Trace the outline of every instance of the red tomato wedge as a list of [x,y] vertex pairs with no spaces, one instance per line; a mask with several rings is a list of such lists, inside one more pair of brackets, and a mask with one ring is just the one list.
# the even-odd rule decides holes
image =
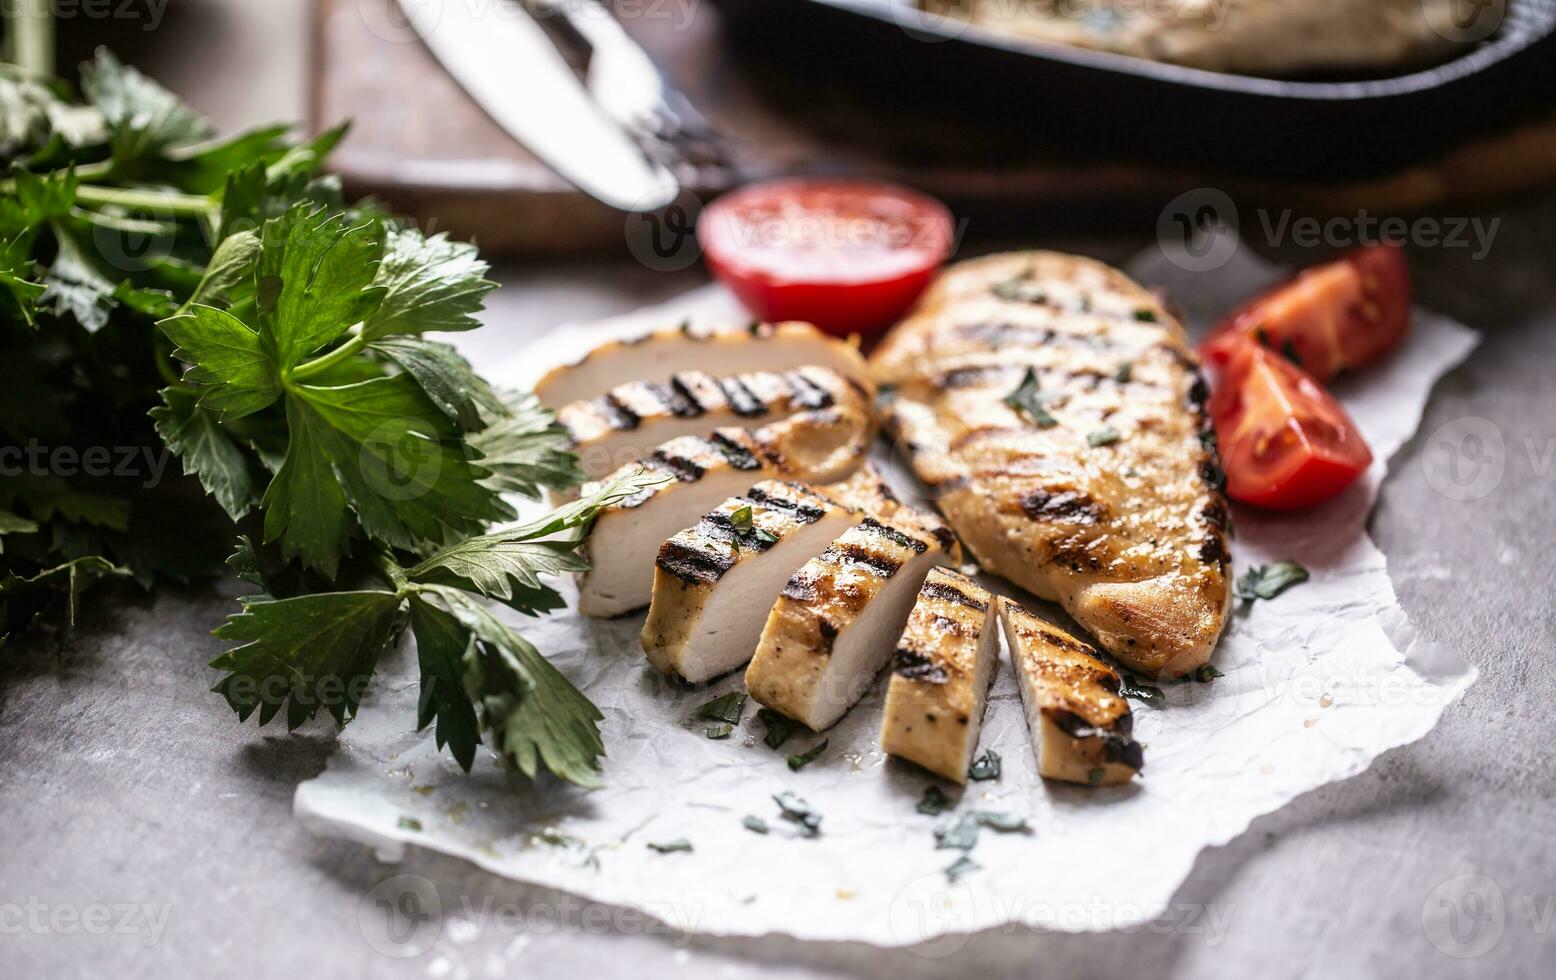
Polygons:
[[1341,406],[1308,375],[1280,354],[1243,340],[1231,348],[1229,361],[1208,404],[1227,480],[1227,492],[1234,500],[1274,509],[1308,508],[1338,494],[1367,470],[1373,457],[1357,428]]
[[935,199],[882,182],[794,179],[751,185],[722,196],[701,213],[696,232],[710,269],[756,317],[767,321],[806,320],[835,335],[873,334],[899,320],[922,293],[952,248],[953,230],[950,212]]
[[1380,360],[1398,346],[1409,331],[1412,289],[1403,249],[1393,244],[1378,244],[1353,251],[1339,260],[1307,270],[1293,280],[1238,308],[1217,327],[1201,346],[1203,359],[1218,367],[1227,363],[1240,340],[1249,339],[1288,356],[1323,384],[1343,372],[1361,369]]

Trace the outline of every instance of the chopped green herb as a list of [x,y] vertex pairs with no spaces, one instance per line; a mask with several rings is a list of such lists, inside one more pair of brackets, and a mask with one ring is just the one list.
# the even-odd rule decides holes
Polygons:
[[1211,664],[1204,664],[1195,673],[1196,680],[1201,683],[1209,683],[1215,679],[1224,676],[1223,672]]
[[1283,560],[1253,568],[1236,580],[1235,593],[1238,599],[1249,602],[1260,599],[1272,600],[1291,587],[1309,581],[1309,573],[1303,566],[1291,560]]
[[664,842],[650,842],[646,844],[648,848],[660,853],[689,852],[693,850],[692,844],[686,838],[678,838]]
[[700,705],[694,717],[719,721],[733,725],[739,723],[748,696],[745,692],[733,691]]
[[973,762],[969,770],[969,778],[976,781],[997,780],[1001,773],[1001,758],[993,749],[987,750]]
[[819,827],[823,817],[817,812],[803,799],[791,792],[785,791],[773,797],[784,817],[800,826],[802,836],[811,837],[819,836]]
[[769,830],[767,823],[761,818],[754,815],[746,815],[742,820],[742,825],[751,832],[764,835],[768,834]]
[[779,537],[766,529],[758,528],[754,531],[754,536],[759,542],[769,545],[775,544],[779,541]]
[[761,708],[757,713],[757,718],[767,727],[763,740],[768,747],[775,750],[779,749],[797,729],[797,723],[782,714],[767,708]]
[[746,531],[752,529],[753,511],[751,506],[745,505],[731,513],[729,518],[732,525],[737,531]]
[[965,851],[971,850],[977,842],[979,822],[974,814],[964,814],[936,828],[934,834],[937,849],[957,849]]
[[1046,297],[1039,293],[1030,293],[1026,288],[1030,282],[1032,274],[1029,269],[1019,274],[994,285],[991,291],[998,298],[1011,301],[1024,301],[1038,303],[1046,302]]
[[822,739],[821,741],[802,753],[788,756],[787,763],[791,771],[797,771],[820,757],[827,747],[829,739]]
[[680,333],[684,336],[692,336],[692,321],[690,317],[683,319],[678,328]]
[[980,866],[964,854],[943,871],[950,882],[954,883],[961,877],[980,869]]
[[1029,829],[1025,818],[1018,815],[991,811],[974,811],[971,815],[979,825],[1001,833],[1023,832]]
[[705,733],[707,738],[711,740],[720,740],[728,738],[734,729],[734,725],[728,722],[716,722],[706,728]]
[[399,816],[397,826],[401,829],[419,832],[423,830],[423,823],[418,819],[413,817]]
[[1158,322],[1158,315],[1154,310],[1142,308],[1135,310],[1133,315],[1135,320],[1141,322],[1153,323]]
[[1042,405],[1043,397],[1035,370],[1028,368],[1019,386],[1003,399],[1004,403],[1013,410],[1026,416],[1040,428],[1050,428],[1058,425],[1058,420],[1049,413]]
[[1088,445],[1094,448],[1110,445],[1119,441],[1121,436],[1117,429],[1110,425],[1088,433],[1087,438]]
[[1165,702],[1165,696],[1160,688],[1144,684],[1127,675],[1121,675],[1119,694],[1126,698],[1137,700],[1157,708],[1164,706]]
[[933,816],[941,813],[951,805],[951,801],[937,785],[931,784],[926,787],[916,808],[919,813]]
[[1095,786],[1100,784],[1105,775],[1105,769],[1100,767],[1089,770],[1087,774],[1087,778],[1088,784]]
[[1128,383],[1132,380],[1133,368],[1132,362],[1125,361],[1117,369],[1114,376],[1116,381],[1121,384]]

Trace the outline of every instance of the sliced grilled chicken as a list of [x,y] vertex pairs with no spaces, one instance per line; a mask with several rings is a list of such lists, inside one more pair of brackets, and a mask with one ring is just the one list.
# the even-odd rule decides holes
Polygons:
[[868,412],[874,399],[873,390],[828,368],[805,367],[783,372],[756,372],[719,378],[699,371],[682,371],[663,383],[636,381],[617,386],[598,398],[571,403],[557,411],[557,420],[568,432],[583,469],[591,479],[597,479],[652,452],[658,445],[683,435],[702,435],[721,425],[754,428],[802,411],[844,406]]
[[792,574],[858,519],[859,514],[799,484],[765,480],[742,495],[728,499],[691,528],[679,532],[662,544],[655,567],[652,601],[640,639],[650,662],[664,673],[698,684],[747,664],[755,650],[772,603]]
[[978,741],[987,694],[999,656],[997,613],[991,595],[972,580],[948,568],[931,569],[921,589],[895,651],[892,674],[887,689],[880,745],[885,752],[911,761],[936,774],[961,784],[965,782]]
[[1203,404],[1206,390],[1183,330],[1157,299],[1116,271],[1088,259],[1035,251],[988,257],[951,267],[877,351],[871,363],[888,398],[886,421],[960,537],[986,571],[999,574],[1041,597],[1056,600],[1113,655],[1141,672],[1180,677],[1207,661],[1224,627],[1230,596],[1223,480]]
[[756,652],[745,676],[749,694],[764,705],[820,731],[835,723],[862,695],[891,656],[920,585],[931,568],[948,561],[949,531],[941,537],[868,517],[836,539],[822,554],[803,565],[788,581],[768,616]]
[[828,336],[808,323],[789,322],[700,332],[685,326],[660,330],[630,340],[612,341],[597,347],[575,364],[550,370],[533,389],[543,404],[556,410],[573,402],[593,399],[616,387],[640,379],[665,378],[678,371],[700,371],[717,377],[756,371],[784,371],[806,366],[824,367],[863,384],[870,380],[867,366],[855,346]]
[[632,467],[645,466],[664,473],[668,480],[600,512],[583,551],[592,568],[580,577],[580,613],[596,617],[614,616],[646,605],[651,601],[656,556],[665,539],[690,526],[724,500],[767,478],[822,484],[845,477],[858,467],[875,432],[873,416],[855,409],[837,407],[799,414],[752,432],[736,428],[718,429],[706,438],[688,436],[670,441]]
[[1132,715],[1127,700],[1120,694],[1121,680],[1116,671],[1096,658],[1094,649],[1007,598],[998,597],[998,607],[1019,685],[1040,774],[1046,778],[1092,785],[1127,783],[1143,766],[1142,748],[1132,737]]
[[961,550],[945,521],[934,511],[902,501],[874,462],[867,462],[850,476],[843,480],[816,489],[844,506],[863,512],[880,520],[907,527],[945,540],[953,561],[960,562]]

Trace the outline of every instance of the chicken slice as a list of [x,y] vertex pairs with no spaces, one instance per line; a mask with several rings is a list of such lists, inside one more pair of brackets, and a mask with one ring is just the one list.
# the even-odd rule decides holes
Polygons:
[[619,385],[597,398],[570,403],[557,411],[557,421],[567,432],[585,474],[596,480],[647,455],[662,443],[686,435],[702,435],[721,425],[755,428],[803,411],[843,406],[868,412],[873,401],[873,390],[830,369],[812,366],[781,372],[756,372],[719,378],[700,371],[684,371],[671,376],[667,382],[634,381]]
[[719,429],[706,438],[687,436],[668,442],[631,467],[643,466],[665,474],[666,481],[601,511],[581,552],[592,568],[580,577],[579,612],[590,617],[610,617],[650,604],[657,554],[665,539],[691,525],[724,500],[767,478],[822,483],[844,478],[860,465],[875,430],[873,416],[859,410],[836,407],[800,414],[757,430]]
[[805,487],[780,481],[763,481],[741,496],[731,497],[694,526],[676,534],[661,546],[655,570],[652,601],[640,639],[650,662],[662,672],[698,684],[747,664],[754,652],[773,601],[793,573],[857,520],[858,514]]
[[997,614],[991,595],[971,579],[947,568],[934,568],[926,578],[895,651],[892,674],[887,689],[880,745],[885,752],[908,760],[957,783],[965,783],[981,729],[986,697],[999,657]]
[[758,371],[784,371],[810,365],[828,368],[859,383],[868,384],[870,373],[855,345],[830,337],[808,323],[790,322],[697,332],[685,326],[660,330],[628,340],[611,341],[594,349],[576,363],[551,370],[533,388],[543,405],[555,410],[574,402],[593,399],[616,387],[638,379],[667,377],[674,372],[695,370],[716,376]]
[[1040,774],[1046,778],[1091,785],[1124,784],[1143,768],[1143,749],[1132,737],[1132,712],[1122,693],[1119,673],[1095,657],[1096,650],[1002,596],[996,601],[1017,676]]
[[789,580],[771,610],[745,679],[751,697],[819,732],[836,722],[862,695],[890,657],[919,587],[930,569],[949,560],[948,549],[954,539],[947,529],[937,536],[907,526],[866,518],[835,540],[821,555],[805,564]]

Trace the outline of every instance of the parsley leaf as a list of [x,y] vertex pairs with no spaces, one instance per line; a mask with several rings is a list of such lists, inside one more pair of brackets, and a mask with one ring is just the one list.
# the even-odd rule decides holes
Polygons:
[[287,727],[292,730],[314,717],[322,706],[342,725],[354,715],[367,682],[392,635],[402,601],[394,592],[370,590],[312,594],[283,599],[243,599],[244,608],[212,633],[215,637],[240,644],[211,661],[211,667],[228,672],[212,689],[223,696],[243,721],[258,708],[260,725],[268,723],[285,704]]
[[250,456],[219,423],[216,415],[197,404],[196,396],[186,387],[167,387],[160,392],[164,404],[149,412],[166,447],[179,457],[185,473],[195,475],[235,522],[259,503],[260,491]]
[[123,64],[105,49],[98,49],[95,61],[82,65],[82,89],[101,113],[111,130],[109,139],[114,160],[120,162],[137,160],[170,147],[194,143],[209,137],[213,131],[208,121],[184,105],[170,92],[133,68]]
[[733,691],[700,705],[694,716],[698,718],[720,721],[733,725],[739,723],[748,696],[745,692]]
[[452,346],[416,337],[391,337],[374,342],[368,348],[389,358],[415,380],[429,399],[465,432],[483,429],[488,416],[499,416],[506,412],[505,405]]
[[761,818],[754,815],[748,815],[742,818],[742,825],[748,830],[754,833],[764,835],[768,834],[769,830],[766,821]]
[[1102,428],[1088,433],[1087,438],[1088,445],[1094,448],[1103,447],[1117,443],[1122,436],[1117,429],[1109,424]]
[[384,247],[380,225],[371,221],[351,225],[343,215],[301,204],[263,226],[257,272],[257,310],[264,335],[281,371],[295,367],[303,358],[336,339],[382,304],[386,288],[372,285]]
[[1026,416],[1040,428],[1050,428],[1058,425],[1058,420],[1043,407],[1043,395],[1040,391],[1039,381],[1034,369],[1028,368],[1019,386],[1003,399],[1004,403],[1015,411]]
[[787,764],[791,771],[797,771],[819,758],[828,746],[829,739],[823,739],[801,754],[792,754],[787,757]]
[[950,806],[951,802],[944,792],[936,785],[931,784],[926,786],[916,808],[919,813],[932,816],[940,814]]
[[435,740],[438,747],[448,746],[457,763],[466,771],[470,770],[480,738],[480,729],[475,707],[465,689],[465,664],[476,658],[476,637],[451,614],[428,602],[418,600],[410,602],[410,623],[416,642],[420,675],[420,692],[416,727],[419,731],[436,721]]
[[998,780],[1001,773],[1001,758],[998,753],[990,749],[974,760],[969,770],[968,777],[975,781]]
[[1157,708],[1163,707],[1165,703],[1165,696],[1160,688],[1145,684],[1128,675],[1121,674],[1120,680],[1119,695],[1123,697],[1140,701]]
[[661,842],[647,842],[647,847],[661,854],[677,852],[690,852],[694,849],[692,845],[686,838],[677,838],[671,841]]
[[819,829],[823,816],[802,798],[790,791],[785,791],[772,797],[778,806],[783,817],[799,825],[801,836],[810,837],[819,836]]
[[371,341],[393,334],[470,330],[480,325],[473,315],[483,307],[485,295],[497,286],[485,277],[489,265],[480,259],[474,245],[450,241],[443,233],[427,239],[416,229],[392,230],[386,237],[383,258],[376,282],[386,290],[382,303],[367,319],[361,332]]
[[765,707],[758,710],[756,717],[767,727],[763,740],[768,747],[775,750],[779,749],[798,728],[798,723],[775,711]]
[[184,374],[184,379],[196,385],[198,404],[223,420],[240,418],[260,410],[275,402],[281,395],[280,380],[260,335],[240,319],[225,311],[204,305],[194,305],[188,312],[159,322],[158,326],[176,346],[174,355],[194,365]]
[[943,871],[949,882],[955,883],[960,878],[982,867],[964,854]]
[[467,437],[468,443],[482,454],[481,465],[491,473],[484,483],[495,490],[539,500],[539,488],[566,489],[583,483],[586,478],[579,466],[577,456],[569,450],[569,435],[532,394],[505,397],[506,413],[486,428]]
[[1306,582],[1310,576],[1308,571],[1296,561],[1282,560],[1274,563],[1251,568],[1235,582],[1235,593],[1237,598],[1250,603],[1259,599],[1272,600],[1293,586]]

